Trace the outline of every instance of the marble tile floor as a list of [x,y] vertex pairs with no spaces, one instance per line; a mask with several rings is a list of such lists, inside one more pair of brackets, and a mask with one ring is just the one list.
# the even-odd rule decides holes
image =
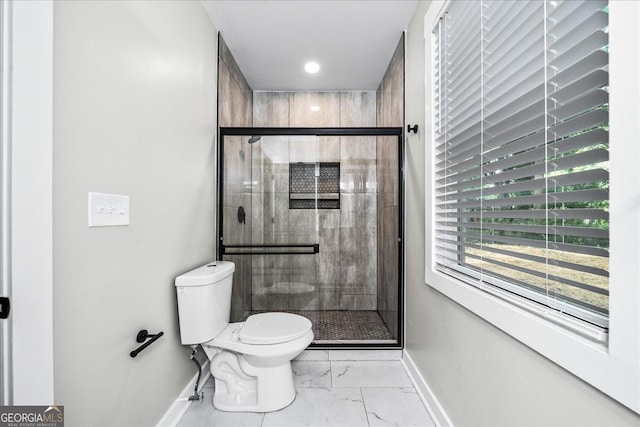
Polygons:
[[401,352],[397,350],[309,350],[302,353],[292,364],[297,392],[297,397],[291,405],[276,412],[264,413],[233,413],[218,411],[212,405],[214,386],[212,377],[204,386],[204,400],[192,404],[178,424],[179,427],[220,426],[225,427],[243,426],[262,427],[301,427],[305,426],[320,427],[397,426],[401,427],[418,426],[430,427],[435,425],[429,416],[400,361]]

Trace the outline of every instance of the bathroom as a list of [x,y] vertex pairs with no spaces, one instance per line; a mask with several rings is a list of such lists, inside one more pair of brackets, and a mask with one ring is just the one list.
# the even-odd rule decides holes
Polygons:
[[[189,347],[180,345],[175,277],[217,259],[233,260],[238,267],[232,307],[237,322],[253,311],[371,312],[380,317],[390,336],[370,342],[349,338],[315,343],[301,357],[317,364],[317,376],[297,370],[299,389],[337,390],[342,405],[380,401],[378,376],[362,374],[370,383],[341,382],[357,363],[369,362],[397,393],[409,388],[434,425],[638,425],[637,408],[615,394],[630,370],[589,369],[582,375],[565,367],[568,362],[548,356],[555,348],[538,349],[496,324],[502,312],[488,319],[426,282],[433,239],[428,216],[431,210],[432,80],[430,34],[442,2],[428,1],[354,1],[228,2],[246,6],[247,21],[227,30],[211,19],[204,1],[99,1],[12,2],[13,30],[13,57],[14,100],[13,125],[15,166],[12,172],[14,227],[12,310],[13,398],[14,404],[63,405],[68,425],[155,425],[193,393],[196,372]],[[231,34],[266,34],[265,26],[308,17],[329,28],[365,21],[365,27],[386,28],[399,9],[408,10],[393,32],[393,44],[378,54],[385,62],[370,84],[324,89],[313,87],[251,88],[253,93],[238,94],[237,87],[221,86],[219,31],[248,83],[269,66],[259,58],[247,66]],[[254,127],[307,128],[393,127],[402,129],[402,158],[383,157],[404,177],[392,191],[399,199],[397,218],[398,253],[380,254],[379,181],[371,193],[342,189],[350,172],[374,183],[383,167],[348,170],[345,161],[350,139],[373,140],[381,135],[304,135],[292,142],[291,135],[253,134]],[[280,192],[266,191],[269,165],[266,155],[272,147],[297,142],[312,146],[302,163],[340,163],[340,209],[324,209],[332,219],[316,217],[313,209],[288,209],[288,215],[308,216],[301,222],[270,213],[269,199],[277,194],[290,197],[289,187]],[[122,227],[87,227],[87,193],[129,195],[130,224]],[[236,136],[248,167],[237,179],[244,186],[236,193],[249,200],[237,204],[218,190],[219,142],[225,138],[225,152]],[[399,45],[401,55],[401,112],[381,126],[379,88]],[[624,27],[628,60],[636,57],[638,2],[611,2],[611,44]],[[220,255],[219,224],[222,217],[222,245],[320,244],[316,255]],[[365,222],[344,207],[357,197],[370,200],[375,222]],[[370,278],[345,289],[329,286],[351,280],[349,262],[366,263]],[[637,64],[613,67],[616,49],[611,48],[612,72],[626,73],[625,91],[637,91]],[[306,234],[267,240],[270,220],[290,233],[295,224],[307,222]],[[138,347],[137,332],[165,333],[133,359],[129,353]],[[337,101],[308,94],[306,111],[290,107],[300,92],[333,92]],[[357,122],[340,122],[342,106],[359,103]],[[346,236],[358,233],[371,256],[353,252]],[[300,288],[299,297],[267,291],[277,285]],[[305,45],[305,25],[293,25],[291,38]],[[226,89],[247,102],[224,108]],[[322,152],[323,139],[337,138],[334,154]],[[601,386],[601,373],[613,373],[620,384]],[[271,103],[288,103],[289,113],[277,117]],[[332,261],[326,240],[335,241],[341,258]],[[380,156],[372,150],[360,153],[372,165]],[[256,24],[248,18],[260,12],[270,17]],[[238,229],[247,232],[246,240],[230,240]],[[376,425],[373,415],[362,412],[360,420]],[[288,276],[278,278],[278,262],[285,266]],[[635,112],[638,103],[630,99],[624,110]],[[246,134],[232,135],[231,128],[247,128]],[[210,395],[212,388],[208,378],[201,386]],[[611,168],[632,176],[638,170]],[[360,51],[346,49],[346,54],[357,59]],[[241,226],[238,215],[240,205],[246,214]],[[384,288],[384,276],[398,287]],[[320,234],[320,229],[337,231],[334,236]],[[313,57],[296,61],[300,73],[305,62]],[[569,351],[565,359],[584,360]],[[338,121],[313,121],[315,115]],[[195,356],[204,364],[206,357],[200,350]],[[244,249],[261,253],[274,248]],[[323,32],[329,46],[332,32]],[[318,59],[324,73],[330,66]]]

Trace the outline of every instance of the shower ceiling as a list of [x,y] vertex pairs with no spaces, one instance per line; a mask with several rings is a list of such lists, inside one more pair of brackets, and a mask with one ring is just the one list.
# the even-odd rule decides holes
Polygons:
[[[367,1],[328,0],[324,1],[303,0],[271,1],[203,1],[204,5],[214,23],[223,36],[253,90],[329,91],[340,90],[376,90],[380,83],[403,31],[408,25],[418,2],[401,0],[385,1],[381,0]],[[319,73],[311,75],[304,71],[304,64],[311,60],[319,62],[321,69]]]

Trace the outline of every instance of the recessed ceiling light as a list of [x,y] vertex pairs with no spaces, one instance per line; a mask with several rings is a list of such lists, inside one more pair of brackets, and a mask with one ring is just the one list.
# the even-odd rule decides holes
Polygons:
[[314,62],[307,62],[304,67],[305,71],[312,74],[316,73],[320,70],[320,66],[318,63]]
[[320,111],[320,107],[316,105],[314,105],[310,107],[310,109],[313,113],[314,112]]

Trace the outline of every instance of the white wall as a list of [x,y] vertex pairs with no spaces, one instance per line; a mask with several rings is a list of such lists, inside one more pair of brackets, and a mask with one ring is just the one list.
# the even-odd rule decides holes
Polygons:
[[[215,190],[214,162],[216,122],[216,31],[199,1],[122,1],[62,1],[54,3],[54,154],[53,158],[54,198],[54,311],[55,403],[64,405],[67,425],[155,425],[196,371],[187,348],[180,346],[173,280],[176,276],[214,258]],[[87,193],[91,191],[130,195],[131,226],[87,228]],[[135,340],[137,331],[144,328],[153,333],[164,330],[164,336],[133,360],[128,353],[139,345]]]
[[431,143],[424,138],[431,133],[425,125],[425,60],[423,18],[430,2],[423,1],[418,7],[407,33],[406,94],[406,123],[421,125],[419,135],[407,135],[406,186],[406,229],[411,231],[406,236],[406,275],[407,296],[406,323],[406,349],[455,425],[639,425],[640,417],[592,387],[424,284],[425,258],[424,194],[425,188],[425,144]]

